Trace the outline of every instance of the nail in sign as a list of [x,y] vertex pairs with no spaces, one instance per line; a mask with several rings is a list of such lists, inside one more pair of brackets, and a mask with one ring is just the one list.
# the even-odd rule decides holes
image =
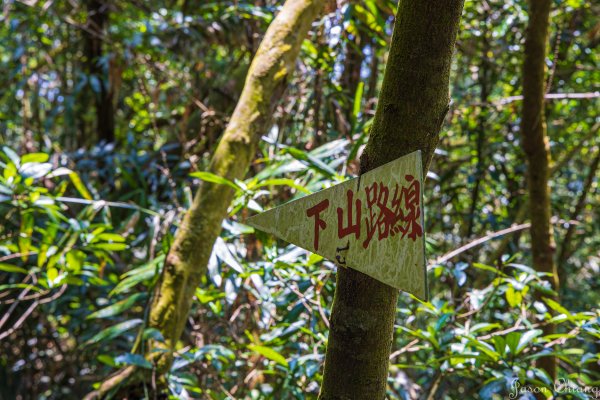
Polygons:
[[361,176],[305,197],[292,201],[248,219],[247,224],[334,261],[338,266],[353,268],[395,288],[409,292],[424,300],[428,298],[425,257],[422,188],[423,184],[421,151],[416,151],[373,170]]

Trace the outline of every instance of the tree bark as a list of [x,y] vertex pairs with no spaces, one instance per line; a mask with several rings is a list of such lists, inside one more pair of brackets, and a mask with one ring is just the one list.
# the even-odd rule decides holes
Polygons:
[[[431,0],[408,1],[400,0],[390,51],[378,104],[369,140],[361,159],[361,174],[418,149],[423,152],[424,170],[428,167],[438,140],[438,135],[449,106],[449,72],[463,4],[463,0],[450,0],[442,2]],[[340,399],[384,399],[386,391],[386,385],[398,294],[397,290],[354,270],[339,268],[337,275],[337,284],[331,318],[331,326],[325,363],[323,381],[319,398],[323,400]]]
[[[548,139],[546,133],[546,127],[544,107],[545,85],[545,63],[551,0],[529,0],[529,20],[525,42],[523,70],[523,99],[521,124],[522,146],[527,158],[528,168],[529,215],[531,222],[530,234],[531,238],[531,248],[534,267],[537,271],[554,274],[547,279],[556,291],[559,285],[557,270],[554,261],[555,246],[552,226],[550,222],[551,213],[550,194],[548,183],[550,170],[550,155]],[[556,376],[556,359],[552,357],[542,357],[539,364],[554,380]],[[553,325],[548,325],[545,330],[546,335],[554,333]]]
[[481,50],[481,61],[478,70],[478,83],[480,90],[480,110],[477,116],[476,143],[476,148],[477,160],[474,175],[473,173],[475,183],[471,191],[471,204],[467,218],[468,220],[463,238],[467,242],[470,240],[474,230],[476,221],[476,213],[478,213],[478,205],[480,189],[482,184],[485,180],[486,174],[486,134],[489,109],[488,100],[493,84],[490,78],[494,72],[490,70],[494,67],[488,59],[487,53],[490,51],[489,32],[488,28],[489,24],[489,8],[485,7],[482,19],[485,23],[482,34],[483,46]]
[[[260,137],[268,130],[273,106],[281,96],[286,85],[286,78],[293,70],[301,45],[323,4],[323,0],[288,0],[270,26],[251,64],[241,96],[220,142],[212,158],[209,171],[230,180],[243,179],[252,160]],[[155,363],[160,372],[166,372],[171,364],[171,352],[182,334],[192,302],[195,290],[205,273],[214,242],[221,230],[222,221],[227,215],[227,210],[234,196],[234,190],[226,185],[203,182],[181,224],[165,262],[163,274],[155,290],[149,317],[149,325],[160,330],[166,341],[165,345],[155,341],[150,348],[166,348],[167,352],[154,353]]]
[[104,0],[87,0],[88,14],[87,29],[85,32],[86,54],[89,79],[95,79],[96,84],[90,85],[94,93],[96,112],[96,131],[98,140],[108,143],[114,142],[115,138],[113,99],[112,88],[109,87],[108,72],[108,66],[104,67],[101,63],[101,59],[103,56],[103,37],[108,20],[108,1]]
[[[269,27],[250,66],[243,90],[227,127],[214,153],[208,171],[230,180],[243,179],[255,153],[260,137],[268,130],[273,108],[282,95],[286,86],[286,78],[295,70],[295,62],[305,37],[324,4],[323,0],[287,0],[279,13]],[[234,190],[226,185],[202,182],[191,206],[184,217],[166,259],[161,277],[156,286],[149,314],[149,327],[158,329],[164,338],[164,342],[152,340],[148,343],[146,357],[154,363],[157,373],[162,375],[169,370],[173,360],[173,352],[186,324],[195,291],[205,273],[214,242],[220,233],[222,224],[234,195]],[[139,380],[142,373],[129,367],[104,382],[98,391],[88,395],[90,399],[104,396],[126,380],[131,384]]]
[[363,48],[364,46],[362,38],[356,32],[351,39],[348,39],[343,67],[342,77],[341,75],[340,83],[343,89],[347,94],[347,100],[344,109],[345,117],[347,122],[350,122],[352,118],[353,104],[355,98],[358,85],[361,80],[361,68],[363,60]]

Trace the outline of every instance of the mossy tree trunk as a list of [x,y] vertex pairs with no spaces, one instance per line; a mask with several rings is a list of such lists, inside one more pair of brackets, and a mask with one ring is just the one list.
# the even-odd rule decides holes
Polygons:
[[[286,79],[295,70],[295,63],[303,41],[324,4],[324,0],[287,0],[279,13],[270,25],[249,69],[241,96],[211,160],[209,172],[230,180],[243,179],[255,153],[259,139],[268,130],[274,105],[280,99],[286,86]],[[153,341],[148,343],[147,357],[153,362],[159,375],[167,372],[172,364],[173,357],[172,353],[185,327],[195,291],[205,274],[215,240],[221,231],[221,226],[234,195],[234,190],[226,185],[203,182],[181,224],[166,259],[163,272],[155,290],[149,315],[149,326],[158,329],[164,337],[165,342]],[[101,396],[126,380],[135,381],[140,374],[132,366],[104,382],[96,396]]]
[[[391,45],[378,105],[368,144],[361,159],[361,174],[418,149],[423,152],[424,170],[428,167],[438,140],[438,135],[449,106],[449,75],[453,51],[463,5],[463,0],[422,0],[416,1],[400,0]],[[398,294],[397,290],[352,269],[338,269],[337,284],[332,311],[330,332],[320,396],[321,400],[340,399],[384,399],[386,391],[386,385]]]
[[[550,152],[546,129],[544,106],[545,88],[545,63],[551,0],[529,0],[529,19],[525,42],[523,70],[523,101],[521,121],[522,146],[527,158],[528,170],[529,215],[531,222],[531,248],[534,267],[537,271],[554,274],[548,278],[553,288],[558,289],[558,276],[554,256],[555,248],[552,226],[550,220],[551,215],[550,194],[548,183],[549,177]],[[542,357],[539,365],[552,377],[556,377],[556,359],[552,357]],[[544,334],[553,334],[553,325],[547,325]]]
[[[286,79],[293,70],[301,45],[323,4],[323,0],[288,0],[270,26],[251,64],[241,96],[220,142],[217,147],[210,164],[209,172],[230,180],[243,179],[252,160],[260,137],[268,130],[274,103],[281,97],[286,85]],[[214,242],[221,231],[221,226],[234,195],[233,189],[225,185],[203,182],[182,222],[165,262],[163,275],[155,291],[149,318],[150,326],[159,329],[166,341],[167,352],[157,353],[156,365],[162,373],[170,367],[171,353],[180,337],[187,320],[195,290],[205,273]],[[161,343],[155,342],[152,347],[164,347]]]

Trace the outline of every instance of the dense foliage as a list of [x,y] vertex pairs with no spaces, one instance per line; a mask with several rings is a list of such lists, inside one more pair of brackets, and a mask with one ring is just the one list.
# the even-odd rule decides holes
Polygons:
[[[201,180],[234,186],[236,195],[196,299],[165,390],[170,398],[316,398],[319,390],[337,270],[335,264],[244,225],[248,215],[333,185],[358,173],[357,156],[366,142],[385,63],[396,4],[390,0],[357,2],[330,2],[304,43],[295,74],[274,113],[273,127],[265,134],[247,179],[233,182],[204,171],[239,96],[252,55],[281,3],[276,1],[154,2],[7,2],[0,17],[0,86],[0,217],[0,399],[79,399],[121,365],[153,366],[142,356],[145,337],[161,341],[161,333],[147,326],[149,300],[182,214]],[[388,388],[389,398],[507,398],[515,380],[556,393],[556,383],[534,364],[541,355],[555,354],[559,359],[559,377],[578,388],[561,398],[593,398],[582,388],[600,388],[600,232],[598,184],[599,135],[598,98],[600,29],[597,4],[576,0],[556,1],[552,12],[546,108],[553,164],[551,186],[560,288],[556,293],[532,267],[527,231],[525,165],[519,138],[522,49],[527,18],[525,1],[466,2],[452,73],[452,103],[425,187],[427,253],[429,260],[430,303],[403,293],[399,301]],[[103,140],[97,109],[107,100],[114,115],[114,143]],[[102,32],[91,28],[87,17],[97,12],[109,15]],[[101,57],[90,61],[90,44],[101,40]],[[544,337],[542,327],[555,324],[557,334]],[[147,382],[139,396],[149,395],[155,382]]]

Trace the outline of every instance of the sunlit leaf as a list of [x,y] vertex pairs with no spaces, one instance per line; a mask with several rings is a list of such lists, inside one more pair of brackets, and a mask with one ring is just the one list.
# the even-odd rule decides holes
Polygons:
[[102,309],[95,312],[87,316],[86,319],[103,318],[109,318],[120,314],[129,309],[136,304],[139,305],[147,298],[147,293],[136,293],[123,300],[122,300]]
[[132,365],[147,369],[151,369],[153,368],[152,364],[141,355],[137,354],[126,353],[118,356],[114,358],[115,364],[120,365]]
[[213,183],[226,185],[236,190],[240,190],[240,187],[233,182],[225,178],[206,171],[199,171],[197,172],[190,173],[190,176],[200,179],[204,181]]
[[125,321],[112,326],[101,331],[88,340],[85,344],[88,345],[112,339],[123,334],[128,331],[138,326],[144,322],[140,319],[133,319],[131,320]]
[[289,367],[288,363],[285,358],[279,353],[273,349],[269,347],[258,345],[252,344],[247,346],[250,350],[255,352],[263,356],[268,359],[273,361],[287,368]]

